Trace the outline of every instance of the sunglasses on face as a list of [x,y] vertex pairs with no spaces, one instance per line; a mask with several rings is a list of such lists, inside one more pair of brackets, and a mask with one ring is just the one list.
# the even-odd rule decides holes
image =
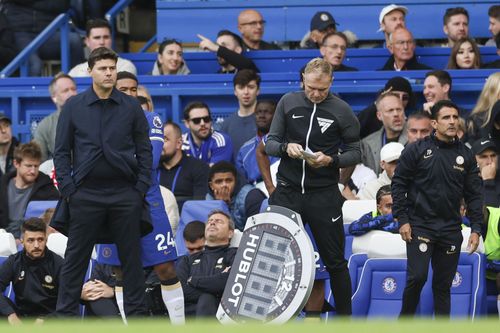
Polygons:
[[212,120],[211,116],[206,116],[204,117],[191,118],[190,121],[194,123],[195,125],[199,125],[203,119],[204,123],[208,123],[212,121]]

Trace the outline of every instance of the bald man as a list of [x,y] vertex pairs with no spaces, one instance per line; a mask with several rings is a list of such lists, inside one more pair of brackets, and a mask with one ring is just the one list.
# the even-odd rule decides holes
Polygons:
[[240,33],[243,40],[243,47],[245,51],[262,50],[278,50],[280,49],[277,45],[263,41],[262,37],[264,33],[264,29],[266,22],[258,11],[250,9],[248,9],[241,12],[238,17],[238,29]]

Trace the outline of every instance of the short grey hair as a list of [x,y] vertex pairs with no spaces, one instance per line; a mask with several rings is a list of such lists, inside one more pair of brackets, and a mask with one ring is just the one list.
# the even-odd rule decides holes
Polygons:
[[220,209],[215,209],[211,211],[210,211],[209,215],[208,213],[207,222],[210,217],[216,214],[220,214],[226,217],[228,220],[229,229],[232,230],[236,229],[235,228],[235,224],[230,215],[226,212]]
[[333,72],[333,68],[332,67],[327,61],[322,58],[317,57],[319,58],[315,58],[308,62],[304,70],[304,75],[311,73],[322,74],[323,74],[329,77],[332,77]]

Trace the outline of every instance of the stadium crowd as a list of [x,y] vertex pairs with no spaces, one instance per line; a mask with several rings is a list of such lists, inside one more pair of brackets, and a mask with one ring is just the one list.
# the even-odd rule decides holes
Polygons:
[[[394,198],[399,212],[392,212],[393,195],[401,190],[401,178],[411,152],[429,141],[440,141],[443,125],[454,133],[450,141],[467,149],[479,168],[469,167],[471,181],[457,197],[461,215],[452,222],[483,238],[489,279],[496,282],[500,314],[500,176],[497,157],[500,147],[500,71],[487,77],[473,110],[465,110],[451,101],[453,81],[447,69],[500,68],[500,58],[488,64],[480,62],[480,43],[469,35],[469,15],[464,7],[449,8],[442,17],[446,43],[437,45],[451,49],[447,68],[434,69],[418,62],[415,53],[417,42],[405,25],[405,17],[411,14],[411,8],[393,4],[381,8],[379,19],[382,42],[374,47],[386,47],[391,55],[381,70],[395,73],[380,90],[375,100],[356,116],[348,105],[330,91],[334,72],[358,70],[343,64],[348,48],[354,45],[348,30],[341,33],[331,12],[316,12],[300,47],[319,49],[322,59],[313,59],[301,70],[302,90],[275,100],[259,98],[261,79],[257,65],[244,54],[251,50],[279,50],[279,46],[263,40],[266,21],[257,10],[243,10],[237,19],[239,33],[221,29],[215,42],[200,34],[199,48],[216,54],[220,73],[233,74],[233,88],[238,107],[227,119],[217,119],[202,95],[184,108],[182,125],[155,114],[152,97],[139,81],[134,64],[111,51],[111,26],[100,18],[88,20],[84,42],[90,57],[83,63],[84,50],[78,37],[70,38],[73,69],[54,76],[48,88],[56,110],[40,122],[30,142],[19,142],[12,132],[12,119],[0,114],[0,228],[13,236],[18,252],[5,259],[0,268],[0,292],[11,288],[16,296],[0,295],[0,314],[16,325],[27,318],[42,322],[47,316],[79,315],[104,317],[169,316],[172,324],[181,324],[191,317],[215,317],[238,246],[231,240],[245,229],[247,218],[259,213],[270,197],[270,204],[292,205],[303,199],[308,204],[322,204],[338,214],[345,200],[375,200],[377,210],[363,215],[349,226],[350,234],[357,236],[376,229],[401,234],[405,238],[401,198]],[[4,66],[44,28],[39,25],[66,10],[66,1],[51,1],[51,6],[41,6],[41,1],[10,1],[2,1],[0,40],[0,67]],[[321,236],[321,227],[310,225],[330,275],[339,315],[351,315],[350,302],[340,302],[348,280],[338,277],[347,273],[344,251],[327,244],[331,237],[343,245],[344,233],[341,227]],[[161,42],[151,75],[190,75],[189,65],[183,58],[183,45],[174,38]],[[218,202],[202,213],[204,221],[178,221],[186,202],[196,200]],[[500,5],[492,5],[488,12],[491,37],[485,44],[496,47],[500,57]],[[400,72],[407,70],[426,70],[422,106],[416,103],[417,97],[411,84]],[[325,309],[323,289],[317,287],[304,311],[307,319],[317,320]],[[40,76],[42,59],[52,58],[55,47],[49,43],[30,59],[30,74]],[[39,217],[25,216],[30,201],[55,201],[59,203]],[[68,236],[68,250],[57,253],[47,247],[49,236],[61,232]],[[294,127],[289,124],[294,119],[308,117],[303,112],[323,112],[316,120]],[[74,77],[91,76],[92,86],[79,95]],[[456,119],[444,125],[440,123],[443,108],[456,109]],[[97,262],[83,279],[91,254],[89,249],[97,244]],[[140,225],[147,219],[156,230],[146,237]],[[183,239],[187,253],[177,256],[175,240]],[[331,203],[319,201],[328,197],[315,193],[326,189],[335,195]],[[315,200],[300,196],[300,183],[304,192],[312,191]],[[470,199],[473,190],[480,194],[480,202]],[[424,46],[436,46],[434,41],[418,41]],[[60,222],[71,222],[69,233]],[[327,133],[328,145],[318,139]],[[458,169],[465,162],[457,158]],[[305,216],[315,215],[304,208]],[[130,276],[142,268],[143,274]],[[68,257],[80,260],[68,263]],[[129,229],[118,226],[122,221]]]

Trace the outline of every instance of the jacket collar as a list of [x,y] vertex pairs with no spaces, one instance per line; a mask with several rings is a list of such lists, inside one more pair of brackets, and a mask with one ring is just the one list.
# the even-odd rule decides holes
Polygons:
[[[91,86],[84,92],[84,100],[86,105],[90,105],[95,103],[101,100],[96,94],[91,84]],[[117,104],[120,104],[122,100],[122,96],[120,95],[121,93],[115,88],[113,88],[113,89],[109,98],[109,99]]]

